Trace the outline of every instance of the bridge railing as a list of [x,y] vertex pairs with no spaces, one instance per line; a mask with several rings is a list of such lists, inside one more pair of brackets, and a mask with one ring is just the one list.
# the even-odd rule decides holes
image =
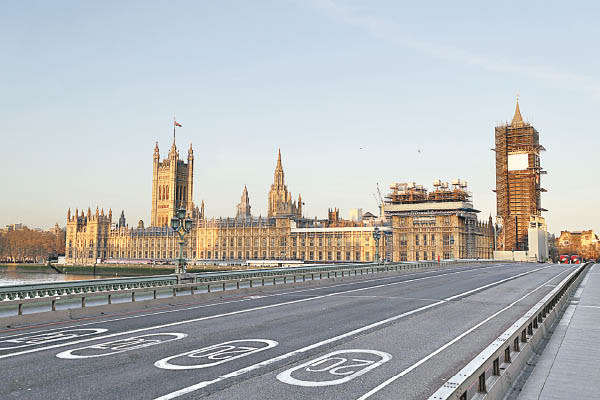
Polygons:
[[470,362],[431,396],[428,400],[447,400],[454,399],[459,400],[488,399],[502,399],[510,388],[512,382],[526,366],[537,346],[566,305],[571,293],[577,288],[584,275],[583,273],[588,264],[584,264],[571,273],[540,301]]
[[81,299],[81,306],[86,307],[86,299],[102,297],[107,298],[107,304],[111,304],[113,295],[131,295],[131,301],[136,301],[136,294],[152,292],[153,298],[157,298],[157,291],[169,291],[174,296],[183,291],[193,295],[198,291],[210,293],[215,290],[226,290],[239,289],[244,286],[251,287],[302,282],[313,280],[334,279],[367,274],[427,268],[452,265],[456,266],[477,263],[493,262],[493,260],[461,260],[449,262],[417,262],[352,264],[320,265],[301,267],[277,268],[266,270],[232,271],[194,274],[194,283],[177,284],[177,275],[167,275],[143,277],[103,279],[67,282],[56,282],[45,284],[36,284],[0,287],[0,306],[17,306],[17,314],[21,315],[24,304],[36,304],[51,303],[51,310],[56,310],[57,301]]

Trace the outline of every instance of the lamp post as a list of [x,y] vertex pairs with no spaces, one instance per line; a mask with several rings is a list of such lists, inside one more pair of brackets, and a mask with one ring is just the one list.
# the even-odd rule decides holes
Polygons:
[[188,218],[185,218],[186,214],[186,210],[184,208],[180,208],[176,210],[176,214],[171,220],[171,227],[179,236],[179,257],[177,261],[176,274],[185,274],[186,270],[186,262],[183,256],[183,247],[185,243],[184,239],[185,235],[191,231],[192,227],[192,220]]
[[373,231],[373,238],[375,242],[375,259],[378,264],[380,262],[379,253],[379,242],[381,235],[381,233],[378,227],[375,227]]

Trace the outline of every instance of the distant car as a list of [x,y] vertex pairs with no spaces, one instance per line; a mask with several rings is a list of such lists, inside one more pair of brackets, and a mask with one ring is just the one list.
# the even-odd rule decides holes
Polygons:
[[570,260],[571,262],[571,264],[581,264],[581,257],[578,255],[572,255]]
[[570,263],[570,259],[569,255],[560,255],[559,258],[559,263],[562,264],[568,264]]

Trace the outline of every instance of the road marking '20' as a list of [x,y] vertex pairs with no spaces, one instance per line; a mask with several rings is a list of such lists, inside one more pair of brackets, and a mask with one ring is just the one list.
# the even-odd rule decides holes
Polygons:
[[207,368],[257,353],[277,346],[279,343],[273,340],[261,339],[246,339],[229,341],[191,351],[161,359],[153,364],[159,368],[173,370],[181,370]]
[[277,375],[277,379],[282,382],[293,385],[308,387],[317,387],[337,385],[345,383],[378,367],[393,358],[389,353],[374,350],[354,349],[342,350],[332,352],[320,357],[309,361],[287,370]]
[[73,359],[94,358],[112,355],[128,351],[152,346],[181,339],[187,336],[187,334],[181,333],[159,333],[155,334],[149,334],[111,341],[65,351],[57,354],[57,357],[63,359]]

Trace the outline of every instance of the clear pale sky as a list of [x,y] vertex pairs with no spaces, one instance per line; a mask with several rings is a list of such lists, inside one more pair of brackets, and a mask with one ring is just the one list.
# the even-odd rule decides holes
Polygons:
[[124,208],[129,224],[150,220],[152,155],[156,139],[164,158],[171,143],[173,114],[183,125],[176,138],[184,158],[191,141],[195,149],[195,203],[204,199],[209,216],[233,216],[245,183],[248,187],[253,214],[266,214],[267,196],[280,146],[288,187],[294,197],[302,193],[306,216],[326,216],[327,207],[339,207],[343,217],[356,206],[376,213],[376,181],[385,192],[391,183],[417,181],[428,186],[435,180],[467,179],[481,218],[495,215],[494,125],[512,118],[517,92],[523,117],[534,124],[546,149],[541,164],[549,173],[541,179],[548,192],[541,198],[550,230],[600,228],[598,158],[600,151],[600,54],[598,50],[600,7],[597,2],[500,2],[296,1],[4,1],[0,18],[1,51],[0,98],[1,178],[0,225],[21,222],[33,227],[64,226],[67,208],[110,207],[116,215]]

